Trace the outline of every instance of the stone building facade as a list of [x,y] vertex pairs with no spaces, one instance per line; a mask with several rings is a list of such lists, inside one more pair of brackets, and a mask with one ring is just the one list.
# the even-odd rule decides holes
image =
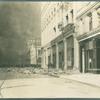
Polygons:
[[75,14],[74,5],[73,3],[65,2],[45,2],[42,7],[41,12],[42,31],[42,64],[42,65],[44,68],[48,68],[49,65],[51,65],[51,67],[58,70],[60,69],[65,71],[66,70],[73,70],[73,69],[78,67],[78,59],[76,59],[77,54],[78,56],[78,51],[76,47],[77,47],[78,43],[75,36]]
[[99,41],[98,37],[99,25],[99,8],[100,4],[97,2],[44,2],[42,3],[41,16],[41,27],[42,47],[42,67],[45,68],[49,68],[49,67],[57,70],[68,71],[72,71],[76,70],[84,73],[85,72],[94,72],[98,70],[99,70],[99,61],[96,59],[99,59]]
[[78,26],[77,38],[79,42],[79,46],[80,50],[79,49],[80,53],[79,51],[80,57],[80,71],[84,73],[85,72],[89,72],[96,73],[100,72],[100,60],[99,62],[100,56],[100,3],[98,2],[91,2],[87,4],[83,9],[78,12],[76,20],[77,20]]

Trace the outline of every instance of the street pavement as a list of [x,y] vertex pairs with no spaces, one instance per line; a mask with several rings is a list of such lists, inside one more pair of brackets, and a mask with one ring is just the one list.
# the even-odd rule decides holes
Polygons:
[[[11,79],[5,80],[3,85],[2,86],[0,90],[1,94],[1,98],[100,98],[100,88],[93,86],[89,86],[89,85],[78,82],[68,79],[53,77],[49,76],[41,75],[41,77],[35,78],[29,78],[15,79]],[[2,80],[1,82],[0,80],[0,84],[4,81]]]
[[60,75],[60,78],[70,79],[71,80],[79,82],[93,86],[97,86],[96,87],[100,88],[100,74],[86,73],[79,73],[77,74],[73,74],[69,75],[65,74]]

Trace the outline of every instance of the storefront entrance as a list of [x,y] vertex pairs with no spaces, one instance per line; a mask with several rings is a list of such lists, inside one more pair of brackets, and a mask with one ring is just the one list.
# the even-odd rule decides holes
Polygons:
[[67,39],[67,68],[68,70],[72,70],[73,69],[74,61],[74,43],[73,36],[72,36],[68,38]]
[[56,46],[54,46],[56,45],[52,46],[53,53],[52,51],[53,55],[52,54],[53,57],[53,64],[52,62],[53,68],[56,68]]
[[48,68],[52,67],[51,66],[51,51],[50,53],[51,48],[49,48],[47,49],[48,53]]
[[96,73],[100,72],[100,60],[99,62],[100,58],[100,39],[94,38],[96,39],[91,39],[80,43],[80,71],[84,73],[89,72]]
[[96,59],[97,64],[96,62],[97,68],[98,69],[97,72],[100,73],[100,39],[96,39],[96,57],[97,61]]
[[58,47],[59,53],[59,68],[63,70],[64,70],[64,44],[62,40],[58,45],[59,49]]

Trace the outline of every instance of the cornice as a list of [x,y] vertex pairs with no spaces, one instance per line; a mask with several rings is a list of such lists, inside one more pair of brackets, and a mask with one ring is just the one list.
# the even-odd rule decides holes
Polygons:
[[98,28],[91,31],[78,36],[77,37],[78,40],[81,41],[91,38],[95,36],[96,36],[97,33],[100,32],[100,25]]
[[93,10],[99,3],[100,2],[95,2],[97,3],[89,4],[86,8],[86,5],[83,10],[80,11],[76,18],[77,19],[79,19],[87,14],[88,12]]

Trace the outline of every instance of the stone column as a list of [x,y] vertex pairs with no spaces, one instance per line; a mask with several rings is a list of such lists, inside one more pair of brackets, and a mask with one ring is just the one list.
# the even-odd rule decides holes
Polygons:
[[59,55],[58,52],[59,54],[58,49],[58,43],[56,43],[56,68],[58,71],[59,67]]
[[51,62],[53,65],[53,54],[52,45],[51,48]]
[[43,54],[42,61],[42,68],[46,69],[47,68],[46,63],[46,50],[43,50]]
[[85,73],[85,60],[84,49],[82,49],[82,73]]
[[45,60],[44,56],[44,52],[45,53],[43,48],[42,52],[42,56],[41,56],[42,58],[41,61],[42,59],[41,63],[43,69],[44,67]]
[[45,65],[47,69],[48,67],[48,51],[46,47],[45,56]]
[[67,42],[65,37],[64,39],[64,70],[68,69],[67,68]]
[[[79,72],[79,44],[77,38],[76,40],[76,36],[75,36],[74,37],[74,68],[75,72]],[[74,32],[74,36],[75,34]]]

